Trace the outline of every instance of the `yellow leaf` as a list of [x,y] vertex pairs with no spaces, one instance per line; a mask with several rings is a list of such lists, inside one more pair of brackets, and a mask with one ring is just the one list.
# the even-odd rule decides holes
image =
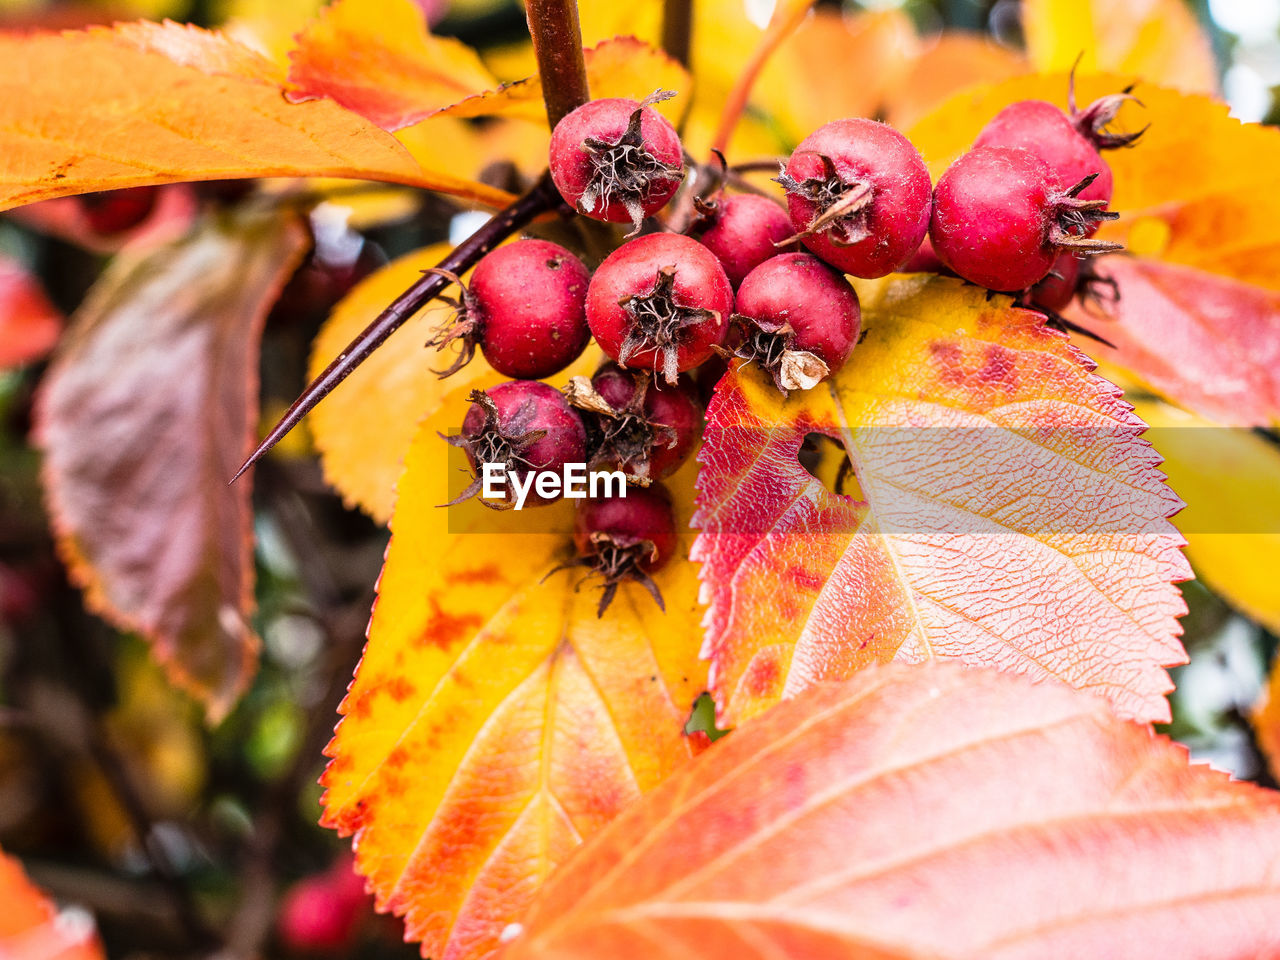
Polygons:
[[1164,84],[1191,92],[1214,92],[1217,88],[1217,69],[1209,37],[1201,28],[1187,0],[1024,0],[1022,6],[1023,26],[1028,54],[1038,72],[1068,71],[1080,56],[1083,72],[1105,71],[1136,74],[1153,83]]
[[0,35],[0,56],[6,66],[0,78],[0,210],[56,196],[150,184],[240,177],[329,176],[391,181],[440,191],[492,206],[503,206],[510,195],[449,173],[424,171],[392,136],[329,100],[290,104],[282,95],[284,79],[277,65],[224,36],[184,25],[137,23],[54,35]]
[[214,4],[215,15],[214,20],[221,25],[220,29],[233,39],[246,45],[286,68],[288,64],[288,55],[295,45],[297,36],[320,11],[324,0],[220,0]]
[[428,29],[421,7],[413,0],[338,0],[323,10],[320,16],[299,36],[297,48],[292,52],[289,80],[304,97],[327,97],[391,132],[410,125],[469,95],[489,89],[496,82],[473,50],[454,38],[433,36]]
[[1164,404],[1148,400],[1137,402],[1136,412],[1154,428],[1146,436],[1164,458],[1163,468],[1173,489],[1187,504],[1173,520],[1188,541],[1186,552],[1199,578],[1243,613],[1275,632],[1280,632],[1280,583],[1274,574],[1280,567],[1280,476],[1280,452],[1274,444],[1248,429],[1223,427]]
[[[681,731],[692,702],[705,685],[704,667],[696,658],[701,637],[695,569],[687,560],[688,535],[674,560],[654,575],[668,608],[664,615],[642,588],[626,583],[602,619],[597,619],[595,589],[575,589],[580,575],[552,569],[572,557],[570,503],[502,514],[473,501],[444,510],[458,462],[437,432],[455,432],[464,415],[466,388],[459,388],[421,425],[408,454],[366,650],[342,710],[344,717],[328,750],[324,823],[354,837],[358,870],[369,878],[381,907],[405,916],[407,937],[422,941],[423,954],[470,960],[490,956],[507,924],[518,921],[541,881],[580,841],[684,763],[692,747]],[[671,482],[679,529],[686,529],[696,464],[691,463]]]
[[[424,346],[434,328],[449,319],[449,306],[436,302],[415,314],[310,414],[309,423],[329,482],[341,492],[347,505],[360,507],[381,523],[390,518],[403,460],[420,421],[435,414],[447,393],[465,389],[495,375],[479,353],[471,363],[447,379],[440,379],[432,370],[446,368],[452,358]],[[309,373],[315,378],[388,304],[446,256],[452,247],[441,243],[409,253],[365,278],[336,307],[313,342]],[[575,374],[590,374],[600,360],[599,350],[591,346],[577,363],[548,381],[559,387]]]

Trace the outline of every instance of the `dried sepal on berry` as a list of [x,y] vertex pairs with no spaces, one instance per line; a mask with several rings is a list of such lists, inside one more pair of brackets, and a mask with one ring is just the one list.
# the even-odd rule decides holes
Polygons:
[[787,323],[777,324],[736,314],[733,318],[741,332],[741,339],[732,355],[757,364],[768,372],[778,390],[786,396],[793,390],[809,390],[830,375],[830,368],[813,352],[795,349],[795,330]]
[[679,374],[678,351],[681,339],[680,334],[685,329],[718,319],[717,313],[709,309],[680,303],[675,293],[676,267],[661,267],[658,272],[652,288],[646,292],[626,295],[618,301],[632,323],[619,351],[618,362],[625,366],[634,355],[644,350],[654,350],[662,356],[662,375],[668,384],[674,384]]
[[849,246],[871,236],[866,214],[873,197],[873,186],[868,180],[842,178],[831,158],[824,154],[818,154],[823,172],[821,176],[797,179],[788,174],[786,163],[780,163],[780,175],[773,179],[789,193],[804,198],[816,207],[814,215],[800,231],[779,242],[777,246],[782,247],[825,231],[832,243],[838,246]]
[[482,334],[482,326],[476,301],[461,278],[449,271],[436,267],[423,271],[423,273],[440,275],[459,288],[459,294],[456,298],[438,294],[436,299],[453,309],[449,319],[438,327],[424,345],[440,351],[450,344],[458,344],[457,356],[446,369],[431,371],[442,379],[452,375],[470,363],[474,357]]
[[588,437],[588,463],[590,467],[613,466],[634,478],[645,479],[657,473],[653,469],[654,451],[673,450],[682,438],[675,427],[654,421],[646,409],[646,401],[652,380],[646,371],[628,373],[618,370],[619,374],[630,379],[632,384],[629,396],[621,403],[615,406],[601,394],[591,379],[580,376],[572,378],[563,391],[570,405],[584,412]]

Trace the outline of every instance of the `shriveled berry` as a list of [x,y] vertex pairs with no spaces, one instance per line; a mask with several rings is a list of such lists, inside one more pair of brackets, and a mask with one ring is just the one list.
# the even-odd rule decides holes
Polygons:
[[155,186],[141,186],[105,192],[85,194],[78,198],[84,212],[85,219],[91,229],[99,235],[108,236],[122,233],[140,225],[154,210],[158,196],[159,188]]
[[[500,464],[505,468],[507,499],[503,504],[482,499],[487,506],[503,509],[514,505],[515,495],[509,478],[516,477],[522,484],[532,470],[562,472],[566,463],[585,463],[585,431],[583,423],[558,390],[538,381],[518,380],[503,383],[487,391],[475,390],[468,396],[472,405],[463,421],[461,433],[444,439],[466,452],[473,474],[473,481],[451,504],[458,503],[475,495],[481,490],[484,463]],[[544,499],[530,486],[525,505],[543,505],[559,498]]]
[[677,546],[673,511],[669,495],[659,484],[646,487],[630,487],[625,497],[586,499],[578,505],[575,516],[575,541],[580,559],[571,565],[585,566],[604,580],[604,588],[597,613],[601,617],[615,596],[619,584],[627,580],[636,581],[647,589],[661,608],[665,609],[661,593],[649,575],[664,567],[674,554]]
[[451,375],[471,360],[478,346],[493,369],[515,379],[540,379],[559,372],[579,356],[591,338],[584,309],[590,274],[580,260],[564,247],[540,239],[526,239],[496,249],[483,257],[475,268],[469,288],[461,284],[462,292],[458,299],[442,298],[455,307],[455,318],[428,342],[438,348],[456,340],[462,345],[457,359],[442,375]]
[[603,262],[592,277],[587,298],[587,316],[591,331],[606,354],[623,366],[658,371],[668,384],[676,384],[678,374],[702,363],[724,340],[733,306],[733,290],[719,260],[703,244],[682,235],[663,233],[647,235],[623,244]]
[[719,259],[735,290],[750,271],[766,260],[788,249],[795,249],[795,244],[788,246],[785,242],[793,233],[789,216],[780,205],[767,197],[751,194],[726,195],[713,202],[702,206],[701,211],[709,225],[699,236],[700,241]]
[[858,296],[846,278],[816,257],[803,253],[781,255],[764,262],[749,274],[739,289],[734,320],[743,334],[736,355],[758,362],[769,372],[779,390],[809,389],[844,366],[858,340],[861,317]]
[[995,147],[1020,148],[1028,151],[1049,165],[1063,186],[1071,186],[1094,174],[1098,176],[1080,194],[1081,199],[1110,201],[1113,188],[1112,172],[1095,147],[1076,127],[1066,113],[1053,104],[1038,100],[1026,100],[1011,104],[999,112],[984,128],[974,143],[974,147]]
[[589,462],[594,466],[609,466],[641,478],[661,478],[675,471],[692,451],[702,426],[702,410],[697,387],[689,376],[681,376],[676,385],[660,389],[646,372],[625,370],[612,363],[605,363],[590,380],[580,377],[574,378],[565,391],[570,403],[582,411],[587,428]]
[[1063,253],[1056,258],[1050,272],[1032,288],[1029,299],[1032,304],[1054,312],[1060,312],[1068,306],[1075,295],[1079,281],[1081,261],[1072,253]]
[[683,178],[683,148],[675,128],[650,105],[674,94],[658,93],[641,102],[616,97],[590,101],[565,116],[555,127],[550,142],[550,169],[553,182],[566,202],[585,215],[606,222],[631,223],[637,233],[644,218],[662,208],[672,198]]
[[992,290],[1021,291],[1045,277],[1061,252],[1084,256],[1117,250],[1121,245],[1089,238],[1085,235],[1094,223],[1117,216],[1106,211],[1104,200],[1082,201],[1077,195],[1089,185],[1088,178],[1064,190],[1048,165],[1026,150],[985,146],[971,151],[956,161],[938,181],[929,236],[939,259],[963,278]]
[[927,232],[930,215],[930,176],[917,150],[902,134],[880,122],[856,118],[833,121],[818,129],[799,144],[777,179],[786,189],[791,222],[798,237],[808,249],[845,273],[864,278],[880,277],[894,271],[911,257]]

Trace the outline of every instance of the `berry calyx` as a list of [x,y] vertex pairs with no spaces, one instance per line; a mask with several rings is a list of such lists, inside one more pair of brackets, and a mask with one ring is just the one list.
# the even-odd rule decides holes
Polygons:
[[1092,174],[1064,191],[1047,163],[1025,150],[983,146],[963,155],[941,176],[936,189],[929,237],[940,260],[964,279],[996,291],[1022,291],[1044,278],[1061,252],[1086,256],[1119,250],[1122,245],[1093,239],[1086,235],[1097,222],[1118,216],[1105,210],[1105,200],[1085,200],[1079,196],[1092,182]]
[[550,169],[553,182],[564,199],[582,214],[604,222],[631,223],[636,234],[645,218],[660,209],[672,198],[684,177],[682,142],[672,125],[651,106],[675,95],[660,90],[641,102],[620,98],[592,100],[569,113],[555,127],[550,142]]
[[454,275],[447,275],[462,288],[459,298],[440,298],[454,307],[454,318],[427,343],[438,349],[454,341],[461,345],[456,361],[439,375],[447,377],[471,361],[478,346],[492,368],[514,379],[541,379],[559,372],[579,356],[591,338],[584,307],[590,274],[581,261],[565,248],[545,240],[525,239],[493,250],[477,263],[469,288]]
[[587,317],[591,331],[606,354],[621,365],[660,372],[667,384],[676,384],[679,372],[689,370],[706,360],[724,340],[733,306],[733,290],[719,260],[706,247],[688,237],[666,233],[648,235],[621,245],[600,266],[592,277],[587,296]]
[[[482,488],[483,465],[502,464],[507,478],[515,477],[521,481],[532,471],[563,471],[565,464],[585,462],[585,427],[558,389],[537,381],[518,380],[503,383],[487,391],[474,389],[468,397],[471,405],[458,435],[444,437],[447,442],[466,451],[474,479],[449,505],[459,503],[476,495]],[[515,495],[509,481],[506,500],[498,503],[482,498],[481,503],[496,509],[505,509],[514,505]],[[526,499],[526,505],[545,505],[559,498],[544,498],[531,486]]]
[[760,363],[768,372],[781,392],[809,389],[843,367],[857,342],[861,317],[858,296],[844,276],[808,253],[784,254],[766,261],[750,273],[739,288],[734,320],[743,335],[735,355]]
[[726,195],[709,202],[695,201],[703,226],[698,238],[720,261],[732,286],[736,289],[751,270],[770,258],[796,246],[787,242],[794,232],[787,212],[777,203],[767,197],[751,194]]
[[1074,127],[1098,150],[1116,149],[1133,146],[1146,130],[1146,126],[1133,133],[1114,133],[1106,130],[1125,102],[1134,102],[1141,106],[1141,101],[1132,95],[1132,85],[1121,92],[1100,97],[1083,110],[1077,110],[1075,94],[1075,72],[1073,68],[1070,78],[1068,90],[1068,113]]
[[696,385],[684,375],[674,387],[659,390],[647,373],[627,371],[608,362],[589,379],[575,376],[566,387],[565,393],[571,405],[582,410],[587,429],[589,462],[593,467],[611,466],[639,478],[662,478],[674,472],[687,458],[696,442],[702,423],[702,409]]
[[584,566],[605,582],[597,613],[602,616],[614,598],[619,584],[629,580],[644,586],[662,610],[666,609],[658,587],[650,575],[663,567],[675,553],[677,541],[670,497],[659,484],[646,487],[630,487],[625,497],[586,499],[578,505],[575,516],[575,543],[580,557],[568,566]]
[[904,136],[883,123],[857,118],[830,122],[802,140],[776,179],[786,190],[791,222],[798,238],[809,250],[845,273],[864,278],[884,277],[909,259],[927,232],[930,213],[930,177],[920,154]]

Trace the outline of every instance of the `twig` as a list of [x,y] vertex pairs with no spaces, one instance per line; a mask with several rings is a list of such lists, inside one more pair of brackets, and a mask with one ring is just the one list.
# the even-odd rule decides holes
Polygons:
[[549,125],[553,129],[561,118],[590,99],[576,0],[527,0],[527,20],[534,47]]
[[768,60],[785,39],[797,28],[807,15],[814,1],[779,0],[775,13],[751,58],[738,77],[734,87],[726,99],[712,145],[712,152],[725,153],[730,139],[740,119],[755,83]]
[[[241,467],[231,482],[237,479],[301,421],[309,412],[361,364],[400,326],[441,292],[449,284],[443,275],[434,272],[426,274],[387,307],[307,386]],[[552,209],[562,201],[548,177],[544,176],[530,191],[495,216],[437,264],[437,269],[461,275],[501,241],[542,213]]]
[[690,64],[691,43],[693,26],[692,9],[692,0],[664,0],[662,47],[667,54],[687,68]]

